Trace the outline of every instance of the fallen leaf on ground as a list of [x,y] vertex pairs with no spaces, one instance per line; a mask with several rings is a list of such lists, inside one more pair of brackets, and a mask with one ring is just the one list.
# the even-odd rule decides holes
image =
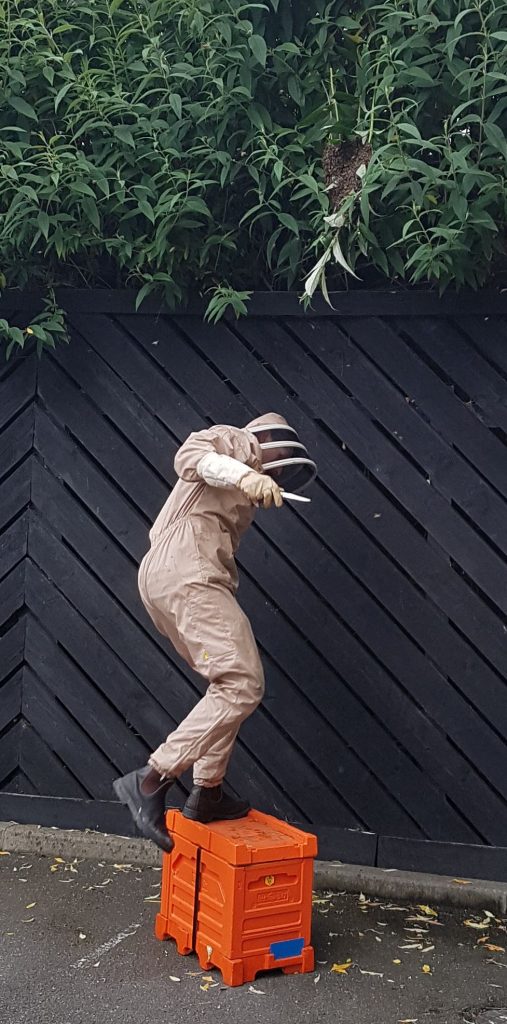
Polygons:
[[317,984],[320,980],[321,976],[319,972],[314,978],[314,983]]
[[342,974],[346,974],[349,969],[352,965],[352,961],[350,958],[347,962],[340,964],[336,964],[336,963],[332,965],[331,972]]
[[480,922],[469,919],[464,920],[464,925],[471,928],[481,930],[489,927],[490,923],[488,918],[487,918]]
[[491,943],[486,943],[485,946],[486,949],[491,952],[505,953],[505,948]]
[[435,949],[434,945],[430,945],[422,949],[422,953],[426,953]]
[[60,857],[55,857],[54,859],[55,863],[63,864],[66,861],[62,858]]
[[360,969],[360,973],[364,975],[374,976],[383,978],[384,977],[383,973],[364,970]]
[[443,926],[443,922],[441,922],[428,916],[416,915],[411,915],[406,918],[407,921],[414,922],[423,922],[427,925],[436,926]]
[[438,912],[434,910],[434,909],[427,905],[417,905],[418,909],[424,914],[431,917],[438,917]]
[[27,904],[25,909],[31,909],[36,906],[36,902],[31,902],[33,903]]
[[86,934],[81,932],[79,934],[79,939],[82,940],[86,939]]
[[11,855],[10,852],[6,851],[0,851],[0,856],[9,856]]
[[457,884],[466,885],[472,884],[470,880],[467,880],[458,878],[454,878],[452,881]]
[[398,1020],[398,1024],[417,1024],[418,1020],[417,1018],[410,1018],[412,1019],[408,1019]]
[[173,982],[179,982],[182,980],[178,977],[174,976],[169,976],[169,979]]
[[32,923],[36,920],[33,917],[29,919],[22,919],[22,923]]
[[254,993],[256,994],[260,994],[264,995],[266,994],[263,990],[259,990],[257,989],[253,986],[249,986],[249,991]]
[[396,960],[395,958],[392,962],[397,965],[401,964],[402,961],[398,958]]
[[426,964],[425,963],[422,967],[422,973],[428,974],[432,974],[430,965]]
[[505,968],[507,967],[507,964],[497,961],[496,960],[491,958],[487,958],[485,962],[495,964],[493,965],[499,966]]

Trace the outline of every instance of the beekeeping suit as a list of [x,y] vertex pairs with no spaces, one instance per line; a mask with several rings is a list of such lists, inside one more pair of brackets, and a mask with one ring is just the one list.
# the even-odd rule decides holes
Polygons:
[[138,581],[141,598],[157,629],[164,634],[189,665],[208,680],[207,692],[176,730],[153,752],[148,764],[161,779],[173,780],[193,765],[194,788],[183,813],[200,821],[218,817],[238,817],[248,812],[248,804],[226,796],[221,787],[240,725],[260,703],[264,692],[264,676],[259,654],[249,621],[235,599],[239,579],[234,558],[242,535],[252,522],[257,507],[283,506],[283,489],[302,490],[313,478],[317,470],[295,433],[281,415],[270,413],[251,421],[244,429],[222,424],[191,434],[177,453],[174,464],[178,480],[150,530],[150,548],[140,565]]

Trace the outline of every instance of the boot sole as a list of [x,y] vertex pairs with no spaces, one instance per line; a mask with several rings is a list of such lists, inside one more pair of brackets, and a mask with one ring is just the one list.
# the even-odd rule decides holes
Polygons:
[[182,815],[186,818],[204,824],[209,824],[216,821],[238,820],[242,818],[247,817],[251,809],[249,807],[247,811],[226,815],[222,815],[218,817],[210,816],[199,816],[198,812],[188,810],[182,809]]
[[113,789],[118,798],[123,805],[127,806],[134,820],[137,827],[140,828],[140,825],[138,809],[122,777],[113,782]]

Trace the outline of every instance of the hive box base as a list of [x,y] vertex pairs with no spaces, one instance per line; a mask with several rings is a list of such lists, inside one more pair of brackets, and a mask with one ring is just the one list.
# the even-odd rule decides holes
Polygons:
[[277,960],[270,954],[249,956],[234,960],[230,960],[218,951],[214,951],[212,959],[208,959],[207,950],[202,943],[197,942],[196,949],[200,967],[204,970],[209,970],[213,967],[217,967],[221,971],[223,980],[226,985],[233,987],[254,981],[258,973],[265,971],[280,970],[286,974],[300,974],[314,971],[314,951],[311,946],[305,947],[297,958],[289,958],[282,960]]
[[163,858],[161,905],[154,932],[159,939],[173,938],[182,955],[195,951],[202,969],[219,968],[226,985],[236,986],[253,981],[259,972],[278,969],[287,974],[306,973],[314,970],[314,953],[310,943],[312,901],[313,859],[317,850],[316,838],[261,812],[252,811],[243,819],[206,825],[185,819],[178,811],[167,811],[167,826],[174,839],[174,850]]

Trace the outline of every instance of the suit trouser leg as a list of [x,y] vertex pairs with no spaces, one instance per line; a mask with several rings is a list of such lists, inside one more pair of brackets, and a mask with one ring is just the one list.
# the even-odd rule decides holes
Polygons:
[[161,581],[150,579],[149,601],[145,600],[146,607],[158,629],[167,636],[187,662],[210,681],[206,693],[185,719],[152,754],[149,763],[163,775],[177,777],[194,764],[194,780],[198,785],[213,786],[222,782],[241,723],[258,707],[264,692],[264,675],[256,643],[248,620],[231,591],[224,587],[195,584],[188,584],[176,592],[169,591],[162,575]]

